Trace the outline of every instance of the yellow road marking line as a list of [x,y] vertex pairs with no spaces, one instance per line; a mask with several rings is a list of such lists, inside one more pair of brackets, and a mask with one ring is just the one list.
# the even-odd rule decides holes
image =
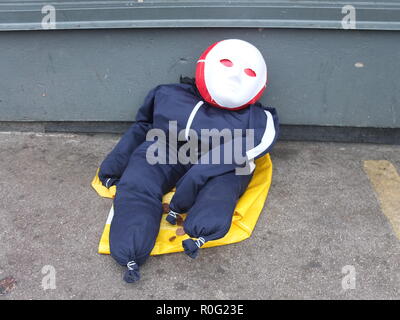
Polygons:
[[400,239],[400,177],[395,167],[391,162],[384,160],[365,160],[363,167],[374,189],[381,206],[382,211],[389,220],[398,239]]

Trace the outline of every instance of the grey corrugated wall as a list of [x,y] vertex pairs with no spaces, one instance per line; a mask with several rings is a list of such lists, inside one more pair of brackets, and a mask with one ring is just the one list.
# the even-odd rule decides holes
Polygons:
[[255,44],[264,54],[268,65],[269,86],[261,102],[277,107],[283,124],[329,125],[400,128],[400,33],[396,31],[289,29],[190,28],[166,29],[151,29],[58,30],[54,31],[14,31],[0,32],[0,121],[132,121],[147,91],[158,84],[176,82],[180,75],[193,76],[197,57],[206,47],[217,40],[228,38],[240,38]]

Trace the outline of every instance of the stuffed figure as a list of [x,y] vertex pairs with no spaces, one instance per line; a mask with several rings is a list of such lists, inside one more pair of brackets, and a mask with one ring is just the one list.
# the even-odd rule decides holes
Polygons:
[[277,114],[274,108],[265,107],[257,102],[266,88],[267,78],[267,67],[260,51],[249,43],[241,40],[231,39],[218,42],[209,47],[200,57],[197,63],[195,80],[184,79],[183,83],[158,86],[149,92],[137,114],[136,120],[101,164],[98,174],[101,183],[108,188],[116,184],[116,192],[114,200],[114,215],[111,225],[109,238],[111,255],[118,263],[127,267],[124,278],[128,283],[139,280],[139,266],[143,264],[154,247],[163,211],[162,197],[175,187],[176,191],[169,205],[168,223],[175,224],[181,218],[180,214],[187,213],[182,229],[191,237],[181,242],[185,252],[190,258],[196,258],[200,249],[206,242],[222,238],[229,230],[236,203],[247,187],[255,167],[254,160],[269,152],[277,139],[279,127]]

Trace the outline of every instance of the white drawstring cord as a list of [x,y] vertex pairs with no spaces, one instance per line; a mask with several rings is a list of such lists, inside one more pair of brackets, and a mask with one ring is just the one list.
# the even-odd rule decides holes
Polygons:
[[206,242],[204,238],[202,237],[198,238],[196,241],[195,239],[195,243],[198,247],[199,248]]
[[106,181],[106,186],[108,189],[108,184],[111,179],[112,178],[108,178]]
[[127,264],[128,271],[129,270],[134,270],[133,267],[135,265],[136,265],[135,261],[129,261]]
[[176,219],[177,217],[178,215],[179,217],[179,213],[173,212],[175,211],[170,210],[168,214],[169,215]]

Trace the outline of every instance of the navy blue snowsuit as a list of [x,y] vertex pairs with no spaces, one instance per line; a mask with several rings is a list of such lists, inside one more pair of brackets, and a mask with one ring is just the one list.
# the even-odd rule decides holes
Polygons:
[[[187,212],[187,217],[184,222],[184,231],[195,240],[189,239],[183,241],[184,252],[194,259],[198,255],[198,250],[205,242],[221,238],[228,232],[236,204],[249,183],[254,165],[253,160],[269,152],[277,138],[279,128],[277,115],[275,109],[263,107],[259,102],[237,111],[216,108],[204,102],[194,86],[189,84],[161,85],[150,91],[136,116],[136,120],[101,164],[98,177],[106,187],[118,185],[114,202],[114,214],[110,231],[110,249],[112,257],[122,265],[126,265],[128,269],[124,278],[128,282],[133,282],[139,279],[138,265],[143,264],[153,248],[159,231],[162,214],[162,196],[176,186],[176,191],[170,203],[171,211],[167,220],[174,224],[177,214]],[[169,160],[170,153],[175,153],[188,140],[197,138],[198,151],[194,156],[201,160],[196,163],[181,163],[177,161],[171,161],[164,164],[150,164],[148,160],[148,150],[155,142],[146,140],[146,136],[151,129],[160,129],[167,138],[172,138],[169,121],[174,121],[177,132],[184,133],[184,138],[173,148],[157,149],[155,155],[160,156],[159,152],[165,152],[164,157]],[[224,154],[236,152],[225,146],[227,141],[222,142],[220,148],[203,152],[203,145],[207,146],[211,141],[211,137],[202,138],[201,129],[233,130],[240,129],[239,135],[232,135],[241,147],[243,157],[240,161],[231,156],[232,161],[224,161]],[[245,142],[246,129],[254,129],[254,147],[249,149]],[[236,168],[246,167],[250,169],[250,174],[237,174]],[[220,153],[220,163],[214,164],[211,157],[217,153]]]

